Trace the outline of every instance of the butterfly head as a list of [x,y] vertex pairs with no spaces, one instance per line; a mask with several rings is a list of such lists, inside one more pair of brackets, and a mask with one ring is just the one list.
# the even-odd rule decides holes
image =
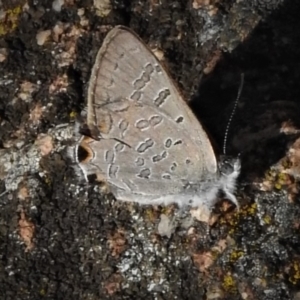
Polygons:
[[240,173],[241,163],[240,158],[238,157],[234,157],[225,155],[221,155],[223,156],[220,156],[219,163],[218,165],[221,176],[228,177],[232,177],[237,178]]
[[220,178],[219,185],[220,183],[220,188],[224,193],[227,199],[229,200],[239,208],[239,205],[237,200],[234,194],[236,187],[236,182],[238,177],[240,173],[241,166],[241,162],[239,157],[232,157],[224,155],[220,157],[219,163],[218,165],[220,174]]

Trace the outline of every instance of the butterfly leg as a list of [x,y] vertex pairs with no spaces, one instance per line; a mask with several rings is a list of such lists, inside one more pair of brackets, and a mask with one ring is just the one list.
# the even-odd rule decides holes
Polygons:
[[225,194],[227,199],[231,201],[237,208],[238,211],[239,209],[239,204],[235,196],[225,187],[224,186],[224,190],[223,190]]

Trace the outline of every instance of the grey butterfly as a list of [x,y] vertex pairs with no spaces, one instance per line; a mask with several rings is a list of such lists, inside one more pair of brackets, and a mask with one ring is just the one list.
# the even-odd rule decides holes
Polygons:
[[238,202],[234,195],[236,180],[240,171],[240,159],[222,159],[218,166],[212,146],[205,131],[181,96],[171,79],[161,64],[139,37],[125,27],[118,26],[111,30],[107,35],[97,55],[90,79],[88,91],[87,116],[87,125],[89,136],[83,135],[74,149],[74,157],[87,180],[89,175],[96,174],[98,179],[106,182],[117,199],[127,201],[132,201],[144,204],[171,204],[198,206],[203,204],[210,207],[215,203],[219,190],[223,191],[226,197],[238,207]]

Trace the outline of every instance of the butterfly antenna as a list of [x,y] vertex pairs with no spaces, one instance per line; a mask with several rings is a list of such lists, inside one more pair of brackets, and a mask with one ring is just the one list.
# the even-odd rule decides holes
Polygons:
[[241,74],[241,79],[239,88],[236,100],[235,101],[234,106],[227,124],[224,136],[223,149],[223,154],[225,155],[226,153],[226,149],[228,137],[229,129],[233,118],[237,108],[238,103],[240,98],[244,83],[244,73]]

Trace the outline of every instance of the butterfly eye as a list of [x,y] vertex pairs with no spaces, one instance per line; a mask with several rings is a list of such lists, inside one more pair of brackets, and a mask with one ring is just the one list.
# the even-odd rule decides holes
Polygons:
[[239,172],[240,168],[240,159],[238,158],[228,156],[224,156],[224,155],[220,157],[219,168],[221,175],[228,176],[237,171]]
[[233,170],[234,172],[234,167],[232,163],[232,161],[226,160],[225,160],[221,163],[220,167],[220,171],[222,175],[228,175],[232,174]]

